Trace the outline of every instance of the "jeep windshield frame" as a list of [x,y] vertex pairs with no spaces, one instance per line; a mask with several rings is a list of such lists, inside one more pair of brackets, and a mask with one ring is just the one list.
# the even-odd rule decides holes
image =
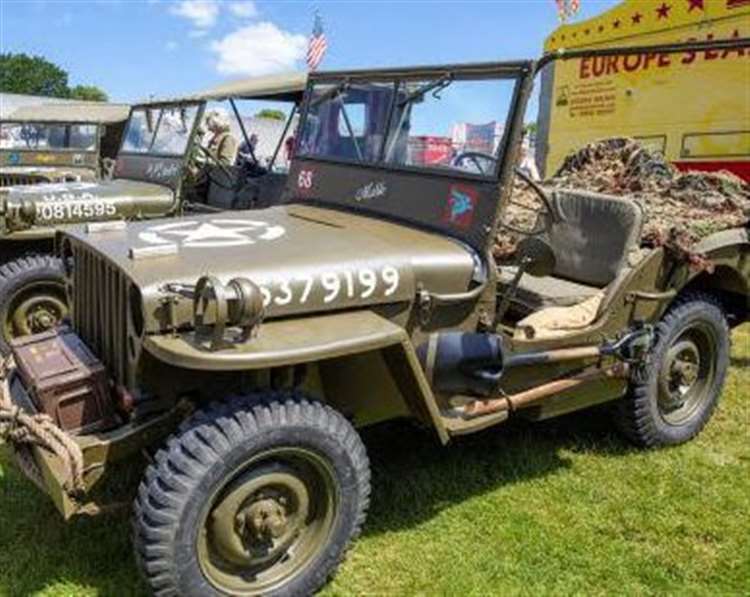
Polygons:
[[[0,139],[0,150],[14,152],[43,152],[51,154],[58,153],[64,154],[77,153],[95,154],[99,152],[100,139],[102,131],[102,125],[98,123],[67,121],[54,122],[48,121],[24,121],[9,119],[0,121],[0,138],[4,132],[13,127],[30,128],[36,129],[37,135],[37,146],[31,146],[28,139],[24,140],[26,146],[12,146],[2,145],[4,140]],[[72,135],[74,127],[86,127],[92,130],[93,146],[77,147],[72,144]],[[64,146],[39,146],[40,136],[38,132],[44,129],[48,130],[46,137],[48,144],[51,129],[62,129]]]
[[[354,212],[440,233],[454,237],[483,254],[490,248],[498,214],[511,180],[521,139],[525,109],[533,82],[534,62],[530,61],[503,62],[352,71],[331,71],[310,74],[299,126],[299,139],[285,197],[288,203],[312,203],[322,207]],[[497,94],[498,118],[504,118],[502,133],[496,136],[494,150],[484,172],[461,169],[453,162],[438,165],[422,162],[416,165],[408,160],[389,159],[390,146],[398,134],[404,136],[397,125],[405,110],[424,101],[451,92],[451,87],[464,83],[495,83],[507,85]],[[311,148],[310,141],[321,104],[332,104],[346,94],[366,94],[371,92],[389,96],[385,125],[377,125],[376,133],[385,131],[382,141],[366,139],[370,160],[358,158],[366,149],[360,145],[359,152],[349,140],[349,156],[329,155]],[[352,132],[352,115],[339,121],[341,135]],[[337,127],[318,118],[318,126],[332,130]],[[407,145],[412,142],[412,136],[406,136]]]
[[[206,101],[180,101],[165,103],[149,103],[134,105],[131,110],[123,135],[118,156],[135,156],[157,158],[185,158],[189,153],[205,107]],[[181,151],[153,151],[154,145],[157,139],[165,112],[177,110],[186,111],[191,109],[195,110],[190,127],[186,127],[185,144]],[[145,151],[129,149],[129,135],[134,131],[133,127],[136,122],[136,114],[141,114],[145,116],[150,137],[149,148]]]
[[[509,125],[517,108],[520,78],[528,72],[529,61],[503,63],[490,63],[397,69],[322,72],[310,74],[299,126],[300,138],[304,135],[314,109],[325,102],[334,101],[340,104],[343,123],[351,136],[355,154],[353,158],[323,155],[311,151],[302,145],[297,148],[296,156],[302,159],[333,163],[341,163],[399,171],[435,174],[470,179],[496,180],[499,173],[502,157],[507,147],[509,126],[505,126],[492,157],[496,163],[491,172],[477,173],[455,169],[449,170],[421,165],[416,166],[388,161],[387,149],[399,132],[394,117],[407,115],[407,108],[426,96],[439,94],[442,90],[457,82],[496,81],[509,80],[514,83],[504,124]],[[352,131],[352,120],[341,98],[350,90],[357,91],[357,85],[362,91],[367,84],[395,85],[384,125],[385,138],[380,145],[377,158],[368,160],[362,159],[362,151]],[[419,85],[414,89],[409,89],[405,86],[410,83]],[[315,93],[324,85],[331,86],[319,93]]]

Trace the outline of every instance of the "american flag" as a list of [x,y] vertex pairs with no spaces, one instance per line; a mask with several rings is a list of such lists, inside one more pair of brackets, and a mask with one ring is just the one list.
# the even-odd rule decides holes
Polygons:
[[555,0],[557,7],[559,20],[563,23],[567,22],[568,19],[576,15],[580,9],[580,0]]
[[327,49],[327,40],[323,28],[322,21],[319,14],[316,11],[315,15],[313,28],[308,47],[306,58],[308,68],[312,71],[316,70],[322,61]]

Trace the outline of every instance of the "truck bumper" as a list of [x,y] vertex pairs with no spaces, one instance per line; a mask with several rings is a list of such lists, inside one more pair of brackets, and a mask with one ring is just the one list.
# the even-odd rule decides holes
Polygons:
[[[77,501],[65,491],[64,487],[68,479],[68,472],[61,459],[53,453],[34,444],[11,445],[11,453],[18,467],[32,482],[49,495],[64,518],[68,519],[73,516],[80,507]],[[0,392],[9,391],[10,402],[32,416],[37,412],[29,395],[18,376],[12,370],[9,374],[8,385],[0,384]]]
[[[69,469],[60,457],[44,448],[33,444],[10,445],[10,451],[23,473],[50,497],[62,516],[67,520],[80,513],[92,513],[92,503],[86,503],[87,495],[102,477],[111,463],[133,454],[146,446],[161,440],[184,414],[179,408],[150,417],[146,420],[124,424],[108,432],[85,435],[69,436],[80,447],[83,456],[85,489],[83,493],[74,495],[68,491],[70,476]],[[0,383],[0,392],[9,394],[0,398],[7,400],[27,413],[32,415],[38,412],[28,392],[17,374],[11,369],[8,373],[7,383]]]

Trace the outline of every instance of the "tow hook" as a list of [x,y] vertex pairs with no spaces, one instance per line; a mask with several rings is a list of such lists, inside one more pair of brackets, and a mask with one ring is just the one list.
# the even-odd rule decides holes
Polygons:
[[653,326],[645,324],[637,324],[637,326],[624,334],[620,339],[610,343],[606,343],[601,346],[600,351],[602,356],[612,356],[623,362],[633,365],[641,364],[647,360],[654,343],[654,333]]

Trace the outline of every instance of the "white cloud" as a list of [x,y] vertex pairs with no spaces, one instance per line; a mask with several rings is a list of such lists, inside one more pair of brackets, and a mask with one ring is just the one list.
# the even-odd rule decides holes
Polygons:
[[231,14],[239,18],[255,18],[258,14],[258,8],[252,0],[246,0],[244,1],[236,1],[228,3],[228,8]]
[[294,69],[295,63],[305,55],[307,43],[306,35],[295,34],[279,29],[275,24],[268,22],[259,22],[238,29],[221,39],[211,43],[211,50],[218,56],[217,68],[220,73],[228,75],[236,75],[259,76]]
[[199,29],[206,29],[211,27],[216,23],[219,13],[219,3],[215,0],[181,0],[170,7],[171,12],[192,22],[193,26]]
[[177,50],[179,48],[179,44],[175,41],[170,40],[165,43],[165,49],[170,52]]

